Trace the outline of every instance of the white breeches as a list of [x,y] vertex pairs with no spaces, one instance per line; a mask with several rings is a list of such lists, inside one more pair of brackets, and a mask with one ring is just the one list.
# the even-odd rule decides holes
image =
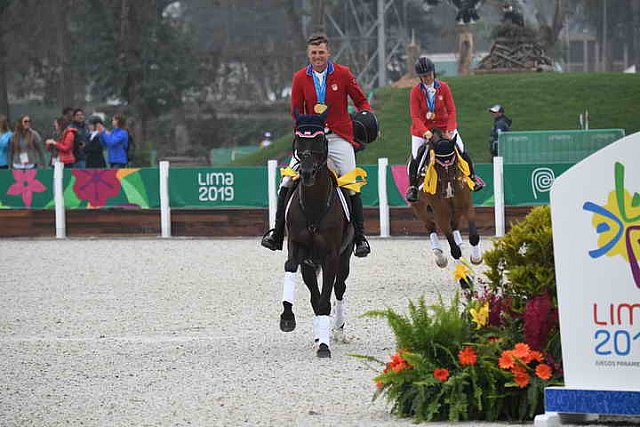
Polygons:
[[[328,142],[328,167],[333,170],[340,176],[341,176],[351,171],[356,168],[356,164],[355,153],[353,147],[350,143],[334,133],[326,135]],[[293,179],[290,177],[284,177],[281,182],[280,186],[291,188],[293,185]],[[293,156],[288,167],[298,170],[299,166],[295,156]],[[355,194],[354,192],[350,192],[350,194]]]
[[[419,148],[427,142],[424,138],[411,135],[412,141],[411,140],[412,148],[412,158],[416,160]],[[457,145],[460,153],[464,153],[464,144],[460,134],[458,132],[456,128],[452,133],[452,138],[457,135]]]

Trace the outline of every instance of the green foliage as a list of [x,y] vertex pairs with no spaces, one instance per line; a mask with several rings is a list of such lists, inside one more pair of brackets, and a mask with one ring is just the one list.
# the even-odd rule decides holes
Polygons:
[[508,233],[503,237],[495,240],[493,249],[484,254],[485,263],[490,269],[485,273],[489,280],[491,289],[514,298],[514,306],[515,310],[521,310],[530,298],[545,293],[556,296],[555,273],[550,208],[546,206],[540,206],[533,209],[525,219],[513,225]]

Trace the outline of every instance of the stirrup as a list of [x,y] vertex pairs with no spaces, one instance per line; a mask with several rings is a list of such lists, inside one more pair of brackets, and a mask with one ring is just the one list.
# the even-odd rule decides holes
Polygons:
[[367,240],[364,236],[359,236],[358,238],[354,238],[354,245],[355,243],[354,251],[354,255],[357,257],[366,257],[371,251],[370,245],[369,244]]
[[263,236],[261,241],[261,245],[273,251],[282,250],[284,236],[281,237],[277,236],[276,229],[274,228],[267,231]]
[[417,202],[418,200],[418,188],[415,186],[409,186],[406,193],[406,200],[409,202]]

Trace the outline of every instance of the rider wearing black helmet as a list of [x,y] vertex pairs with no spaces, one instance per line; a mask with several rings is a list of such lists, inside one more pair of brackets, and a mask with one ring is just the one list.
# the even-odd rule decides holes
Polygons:
[[409,181],[410,185],[407,191],[406,197],[409,202],[414,202],[418,200],[418,164],[420,160],[418,154],[419,150],[432,136],[431,130],[435,128],[443,131],[443,137],[450,139],[456,138],[458,149],[461,155],[468,163],[471,171],[470,176],[475,182],[474,192],[484,187],[484,183],[480,178],[475,176],[472,162],[468,154],[464,149],[464,145],[461,137],[457,130],[456,109],[450,88],[445,82],[436,79],[435,64],[427,57],[421,55],[415,63],[415,71],[421,82],[410,91],[410,113],[412,122],[410,128],[412,143],[411,161],[409,167]]

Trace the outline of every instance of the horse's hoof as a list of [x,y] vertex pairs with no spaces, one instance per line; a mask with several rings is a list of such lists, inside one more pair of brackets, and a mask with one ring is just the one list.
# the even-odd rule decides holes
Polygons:
[[483,257],[481,256],[477,258],[471,256],[470,261],[473,265],[480,265],[482,263],[483,259]]
[[291,317],[285,316],[284,312],[280,318],[280,327],[281,331],[285,332],[289,332],[294,331],[296,327],[296,322],[295,317],[292,313]]
[[331,352],[328,345],[324,343],[321,343],[318,348],[317,353],[317,357],[320,358],[331,358]]
[[334,341],[339,343],[348,344],[349,342],[344,331],[344,323],[342,327],[333,329],[333,333],[332,337]]
[[442,250],[438,249],[434,249],[433,251],[434,255],[436,258],[436,263],[438,267],[443,268],[447,267],[448,263],[448,259],[447,258],[444,254]]

